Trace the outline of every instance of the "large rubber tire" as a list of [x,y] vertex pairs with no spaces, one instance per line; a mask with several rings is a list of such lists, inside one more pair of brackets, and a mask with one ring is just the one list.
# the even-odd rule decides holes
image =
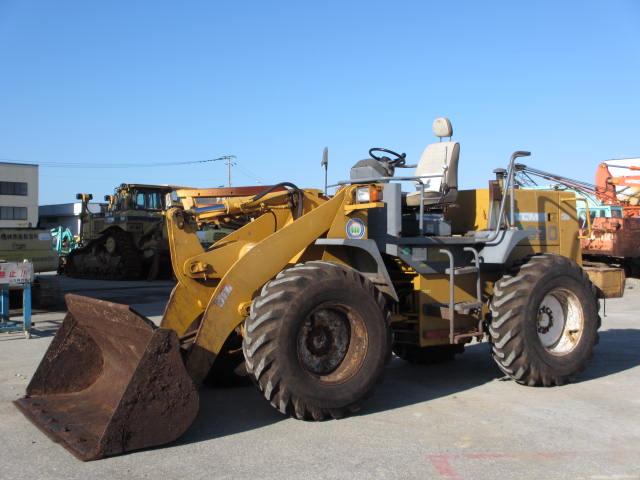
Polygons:
[[246,321],[243,348],[247,371],[253,378],[267,400],[282,413],[301,419],[318,421],[329,417],[340,418],[358,410],[360,402],[369,395],[382,374],[384,366],[390,355],[390,338],[384,296],[376,290],[372,283],[352,268],[325,261],[311,261],[284,270],[264,286],[259,296],[254,299],[249,317]]
[[442,345],[426,347],[420,347],[416,345],[404,344],[395,344],[392,351],[400,358],[408,363],[421,365],[447,363],[454,360],[456,354],[461,354],[464,350],[464,344],[446,345]]
[[[592,350],[598,342],[598,330],[600,326],[599,305],[595,288],[582,268],[568,258],[552,254],[539,254],[528,258],[495,283],[491,306],[492,318],[489,329],[493,345],[492,355],[499,368],[519,383],[531,386],[548,386],[561,385],[573,380],[576,375],[584,369],[592,354]],[[554,306],[555,324],[550,306]]]

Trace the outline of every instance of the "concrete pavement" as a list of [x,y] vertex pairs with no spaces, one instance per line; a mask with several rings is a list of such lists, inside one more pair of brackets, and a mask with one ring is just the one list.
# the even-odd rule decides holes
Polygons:
[[[359,415],[345,420],[309,423],[283,417],[266,403],[254,387],[201,390],[201,413],[186,434],[175,444],[85,464],[51,441],[20,414],[10,402],[21,395],[63,317],[63,313],[39,313],[35,317],[37,332],[30,341],[19,335],[0,335],[0,437],[3,441],[0,468],[1,478],[77,479],[150,478],[168,479],[241,478],[381,478],[486,479],[507,478],[530,479],[640,479],[640,315],[640,283],[630,280],[625,298],[607,302],[607,313],[592,363],[575,384],[553,388],[528,388],[504,379],[493,364],[486,345],[473,345],[452,364],[429,366],[411,366],[396,358],[387,369],[385,379]],[[120,290],[96,288],[94,294],[130,304],[143,313],[159,320],[171,283],[154,288],[131,287]]]

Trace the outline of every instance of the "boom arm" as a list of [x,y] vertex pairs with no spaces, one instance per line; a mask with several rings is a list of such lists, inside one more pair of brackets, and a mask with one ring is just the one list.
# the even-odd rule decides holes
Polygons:
[[[596,187],[598,192],[598,196],[603,203],[614,205],[620,205],[622,202],[618,199],[618,195],[623,195],[630,198],[637,195],[629,194],[617,190],[616,186],[640,188],[640,176],[636,175],[626,176],[621,176],[617,177],[612,174],[607,163],[603,161],[598,167],[596,174]],[[640,170],[640,167],[632,166],[615,166],[618,168],[623,168],[634,171]]]
[[316,190],[300,190],[302,216],[293,222],[297,209],[291,206],[289,192],[279,191],[268,193],[256,202],[252,196],[226,200],[220,214],[229,215],[249,212],[258,216],[254,220],[221,240],[205,251],[200,245],[195,234],[195,223],[211,221],[217,216],[211,211],[187,211],[173,207],[167,213],[167,227],[174,271],[178,280],[164,314],[161,327],[174,330],[190,348],[186,363],[187,369],[197,384],[203,380],[228,337],[241,323],[248,314],[253,296],[265,283],[298,257],[311,244],[329,230],[346,197],[344,188],[328,201]]

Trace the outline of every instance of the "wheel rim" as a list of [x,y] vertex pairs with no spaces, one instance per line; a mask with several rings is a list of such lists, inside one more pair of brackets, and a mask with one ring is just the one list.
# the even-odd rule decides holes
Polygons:
[[358,314],[346,305],[332,303],[318,306],[306,317],[298,333],[297,340],[297,351],[300,364],[306,372],[324,383],[341,383],[354,375],[361,368],[367,349],[367,336],[364,321]]
[[551,353],[558,355],[563,355],[573,351],[580,341],[584,325],[584,312],[577,296],[569,290],[558,288],[547,293],[538,307],[536,325],[538,336],[544,348]]
[[105,247],[106,251],[110,254],[114,253],[116,249],[116,240],[112,237],[111,236],[106,239],[105,243]]

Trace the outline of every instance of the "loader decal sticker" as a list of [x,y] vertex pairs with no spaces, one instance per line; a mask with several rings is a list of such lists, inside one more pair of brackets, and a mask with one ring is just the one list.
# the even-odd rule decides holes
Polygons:
[[366,231],[366,227],[364,223],[361,219],[357,218],[350,218],[346,224],[346,234],[349,239],[361,239],[365,237]]
[[543,223],[547,221],[547,217],[545,213],[537,212],[519,212],[515,214],[515,220],[519,222],[532,222]]
[[216,297],[214,301],[214,302],[218,307],[223,308],[227,300],[233,289],[234,288],[230,285],[225,285]]

